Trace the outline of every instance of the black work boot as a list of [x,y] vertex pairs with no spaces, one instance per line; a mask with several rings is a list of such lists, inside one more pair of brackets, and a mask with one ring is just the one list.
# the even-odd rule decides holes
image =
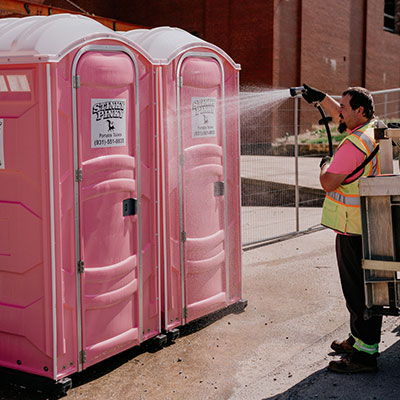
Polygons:
[[332,342],[331,347],[336,353],[341,354],[348,354],[352,352],[354,343],[355,343],[355,340],[353,336],[349,336],[349,338],[341,342],[340,342],[336,340]]
[[378,371],[377,360],[377,355],[373,355],[353,349],[352,353],[347,355],[339,361],[331,361],[328,366],[328,370],[332,372],[341,373],[355,373],[374,372]]

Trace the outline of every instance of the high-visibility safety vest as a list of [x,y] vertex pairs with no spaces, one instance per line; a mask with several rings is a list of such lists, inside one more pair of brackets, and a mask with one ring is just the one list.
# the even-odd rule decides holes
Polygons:
[[[356,234],[361,235],[361,219],[359,189],[359,177],[364,176],[376,175],[380,174],[379,151],[364,168],[363,173],[349,183],[343,183],[332,192],[327,193],[324,201],[321,224],[344,234]],[[365,154],[365,160],[377,146],[374,137],[374,126],[376,119],[371,121],[352,132],[340,142],[338,149],[347,141],[349,141]]]

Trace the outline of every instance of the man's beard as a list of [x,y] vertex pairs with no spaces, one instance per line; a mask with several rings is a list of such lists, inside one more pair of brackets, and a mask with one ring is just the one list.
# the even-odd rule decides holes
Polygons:
[[345,122],[340,122],[338,127],[338,131],[341,133],[345,132],[347,130],[347,126]]

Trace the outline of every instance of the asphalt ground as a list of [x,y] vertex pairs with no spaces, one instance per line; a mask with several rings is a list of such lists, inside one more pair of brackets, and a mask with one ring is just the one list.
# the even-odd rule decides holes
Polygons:
[[[334,232],[323,230],[243,252],[243,297],[249,304],[243,313],[227,315],[211,323],[207,323],[177,339],[173,344],[156,352],[149,352],[135,349],[125,352],[88,369],[73,379],[74,385],[65,398],[69,400],[86,399],[100,400],[121,399],[345,399],[351,400],[380,399],[399,399],[400,387],[400,320],[396,317],[385,317],[379,361],[380,369],[378,373],[355,375],[340,375],[328,372],[326,368],[329,361],[338,357],[331,353],[329,346],[334,339],[344,339],[348,333],[348,318],[339,283],[334,250]],[[50,398],[46,395],[9,385],[3,381],[0,385],[0,400],[42,400]]]

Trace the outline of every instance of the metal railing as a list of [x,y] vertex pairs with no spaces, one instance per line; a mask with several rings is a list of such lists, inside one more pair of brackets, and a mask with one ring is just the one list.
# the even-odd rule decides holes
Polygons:
[[[322,209],[322,204],[325,194],[319,184],[319,164],[321,156],[329,153],[325,130],[317,123],[320,117],[316,109],[301,100],[300,96],[284,99],[281,103],[250,117],[242,114],[241,135],[242,228],[242,245],[244,249],[277,241],[321,229],[320,220]],[[400,88],[372,92],[374,99],[377,116],[386,122],[400,121]],[[335,147],[342,138],[332,125],[331,129]]]

